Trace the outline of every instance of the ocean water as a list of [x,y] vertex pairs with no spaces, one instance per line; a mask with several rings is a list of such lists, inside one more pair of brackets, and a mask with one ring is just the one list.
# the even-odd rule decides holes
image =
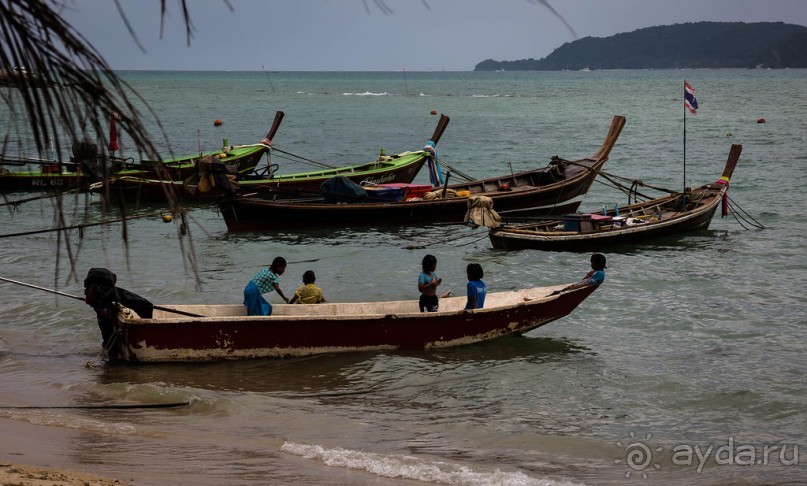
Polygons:
[[[683,186],[683,79],[694,85],[701,110],[686,117],[686,178],[689,185],[710,183],[720,175],[732,142],[744,146],[729,192],[736,205],[766,228],[717,215],[708,231],[607,250],[608,274],[605,284],[569,316],[522,336],[440,351],[359,353],[298,359],[168,365],[84,367],[100,352],[100,337],[92,310],[77,300],[0,282],[0,420],[34,424],[60,438],[42,446],[40,462],[101,473],[139,484],[467,484],[524,485],[652,483],[759,484],[804,482],[807,451],[805,232],[803,182],[807,165],[807,70],[684,70],[529,73],[343,73],[121,72],[150,105],[163,125],[147,120],[163,153],[185,154],[222,143],[255,143],[265,136],[277,109],[287,114],[274,142],[279,149],[336,166],[374,159],[382,147],[388,153],[421,149],[437,125],[432,110],[452,117],[438,148],[441,160],[474,177],[488,177],[545,165],[554,154],[571,160],[595,153],[616,113],[628,120],[605,171],[675,190]],[[420,262],[426,252],[436,255],[443,286],[462,293],[466,263],[480,262],[491,291],[577,281],[588,269],[588,254],[493,250],[482,229],[445,225],[327,229],[289,232],[229,234],[215,207],[194,207],[189,214],[190,238],[154,214],[161,206],[131,207],[125,242],[120,223],[67,232],[5,236],[54,226],[54,201],[43,199],[1,209],[0,276],[79,296],[87,269],[105,266],[118,274],[118,285],[160,303],[239,303],[243,286],[258,269],[279,254],[291,262],[280,284],[288,296],[310,268],[329,301],[363,301],[415,298]],[[67,225],[117,219],[91,195],[64,198]],[[185,401],[193,402],[185,408],[140,410],[34,409],[25,407]],[[587,211],[627,201],[624,193],[596,181],[581,208]],[[287,173],[312,168],[275,152],[271,159]],[[25,463],[26,456],[15,456],[15,442],[4,437],[0,449],[2,460]],[[25,156],[29,141],[11,141]],[[137,156],[123,136],[123,154]],[[6,194],[7,201],[23,200],[28,194]]]

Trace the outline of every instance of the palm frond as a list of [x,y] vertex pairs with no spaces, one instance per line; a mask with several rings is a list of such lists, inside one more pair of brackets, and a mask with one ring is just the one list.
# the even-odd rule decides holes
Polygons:
[[[40,157],[47,153],[50,141],[54,141],[58,154],[65,143],[88,138],[92,140],[101,139],[100,147],[107,147],[105,128],[112,113],[118,113],[118,123],[122,132],[127,134],[138,151],[153,159],[160,158],[143,124],[141,110],[151,111],[146,102],[111,70],[108,64],[83,36],[66,22],[57,9],[60,4],[43,0],[0,0],[0,78],[11,90],[3,96],[10,112],[17,115],[7,126],[3,137],[6,141],[10,132],[27,133]],[[22,106],[22,111],[15,110],[15,106]]]

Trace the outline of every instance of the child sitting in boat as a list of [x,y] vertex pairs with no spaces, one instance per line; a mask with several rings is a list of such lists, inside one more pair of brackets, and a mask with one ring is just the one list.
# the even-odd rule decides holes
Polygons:
[[606,258],[603,254],[596,253],[591,256],[591,262],[592,270],[586,274],[583,280],[585,282],[589,285],[598,285],[604,282],[605,278]]
[[[435,273],[437,265],[437,260],[435,256],[428,254],[422,259],[422,271],[418,278],[418,289],[421,293],[419,300],[419,307],[421,312],[437,312],[439,307],[439,300],[436,294],[437,287],[442,284],[442,279]],[[451,294],[449,290],[440,297],[447,297]]]
[[572,290],[590,285],[599,285],[605,281],[606,257],[602,254],[596,253],[591,256],[591,266],[592,270],[587,273],[581,281],[575,284],[568,286],[562,290],[553,292],[553,295],[565,291]]
[[272,306],[261,294],[275,291],[287,304],[290,300],[284,296],[279,286],[279,278],[285,271],[287,264],[286,260],[282,257],[276,257],[269,268],[264,268],[255,275],[246,286],[244,290],[244,299],[243,303],[247,308],[248,316],[269,316],[272,312]]
[[477,263],[471,263],[466,267],[466,272],[468,280],[467,289],[467,299],[465,309],[481,309],[484,305],[486,293],[486,286],[485,282],[481,280],[483,278],[484,274],[482,267]]
[[296,303],[305,304],[316,304],[325,302],[321,289],[313,284],[316,280],[315,273],[311,270],[307,270],[303,275],[302,279],[304,284],[297,289],[288,303],[292,304]]

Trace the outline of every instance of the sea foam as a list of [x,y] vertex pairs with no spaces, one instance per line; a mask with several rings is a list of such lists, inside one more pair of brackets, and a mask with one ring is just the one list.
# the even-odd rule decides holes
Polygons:
[[509,472],[497,469],[490,471],[476,470],[467,466],[440,461],[428,460],[406,455],[381,454],[338,448],[325,448],[318,445],[302,444],[287,441],[281,447],[281,451],[308,459],[319,460],[327,466],[366,471],[381,477],[411,479],[440,484],[463,485],[530,486],[568,486],[579,484],[566,481],[559,481],[543,478],[533,478],[519,471]]

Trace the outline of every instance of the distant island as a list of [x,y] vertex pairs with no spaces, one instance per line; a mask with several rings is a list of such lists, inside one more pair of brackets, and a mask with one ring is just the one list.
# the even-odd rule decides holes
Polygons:
[[476,65],[474,71],[518,71],[610,69],[667,69],[690,68],[807,68],[807,26],[774,22],[745,23],[741,22],[697,22],[645,28],[604,38],[587,37],[563,44],[546,57],[539,60],[531,59],[508,61],[485,60]]

